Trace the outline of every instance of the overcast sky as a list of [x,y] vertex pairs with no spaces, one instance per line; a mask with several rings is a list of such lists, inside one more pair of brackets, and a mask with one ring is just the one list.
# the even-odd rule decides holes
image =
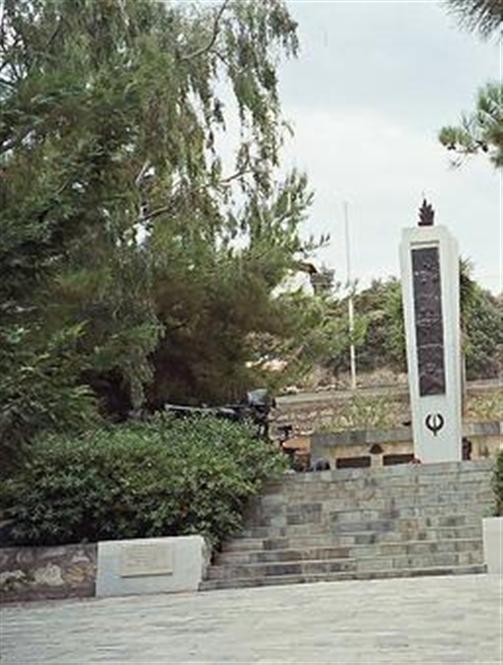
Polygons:
[[281,97],[285,116],[294,127],[295,135],[286,149],[287,162],[307,172],[315,197],[307,231],[332,234],[330,246],[319,253],[319,260],[336,270],[337,279],[345,280],[343,200],[350,202],[353,274],[366,286],[371,278],[398,274],[398,246],[402,227],[415,225],[423,190],[437,211],[436,223],[446,224],[458,238],[461,254],[474,260],[476,279],[493,291],[501,291],[500,176],[484,157],[470,159],[458,170],[449,166],[449,155],[436,140],[440,126],[458,122],[461,111],[473,108],[477,89],[488,80],[500,80],[498,44],[483,42],[476,36],[462,31],[438,1],[342,1],[291,0],[290,9],[299,26],[301,49],[299,57],[281,67]]

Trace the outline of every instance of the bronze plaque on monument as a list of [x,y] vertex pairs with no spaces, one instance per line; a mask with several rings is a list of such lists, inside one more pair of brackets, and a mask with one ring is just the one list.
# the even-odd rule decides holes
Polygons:
[[168,575],[173,573],[172,549],[167,543],[135,543],[127,542],[122,545],[120,555],[120,577],[127,577],[151,576],[155,575]]
[[413,287],[418,370],[419,376],[419,392],[421,396],[445,394],[444,343],[442,313],[439,254],[436,247],[412,250]]

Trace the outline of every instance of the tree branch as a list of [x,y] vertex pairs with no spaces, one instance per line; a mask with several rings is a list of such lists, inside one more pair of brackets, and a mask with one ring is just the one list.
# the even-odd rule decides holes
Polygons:
[[0,77],[0,84],[5,85],[12,87],[15,87],[15,85],[13,82],[6,79],[2,77]]
[[60,18],[57,24],[46,45],[45,50],[49,49],[52,44],[60,31],[61,28],[63,24],[63,20],[64,19]]
[[184,61],[190,60],[198,57],[209,51],[214,45],[218,36],[220,20],[225,10],[229,4],[229,0],[224,0],[224,1],[217,12],[216,11],[213,27],[212,35],[207,45],[196,50],[191,53],[181,56],[180,59]]
[[[154,218],[171,211],[175,208],[177,204],[172,202],[172,203],[157,209],[149,213],[141,215],[139,222],[143,222],[148,221]],[[220,186],[227,187],[235,180],[252,171],[249,169],[243,169],[221,180],[215,185],[216,187]],[[194,189],[191,193],[195,193],[210,186],[207,182]]]
[[235,173],[228,177],[221,180],[218,184],[220,186],[227,186],[233,181],[253,171],[249,168],[245,168]]
[[147,158],[143,164],[138,174],[135,179],[135,186],[139,186],[144,175],[148,169],[150,165],[150,162]]

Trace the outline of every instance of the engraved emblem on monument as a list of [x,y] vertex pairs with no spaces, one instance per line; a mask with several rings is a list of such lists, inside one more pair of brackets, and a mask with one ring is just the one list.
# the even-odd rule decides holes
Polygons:
[[426,427],[431,431],[434,436],[437,436],[438,432],[441,430],[445,423],[443,416],[439,413],[435,414],[430,414],[426,417],[425,422]]
[[127,577],[148,576],[173,574],[172,549],[165,543],[129,543],[122,546],[120,556],[120,577]]
[[420,396],[445,394],[444,346],[442,314],[439,253],[436,247],[412,249],[413,285],[419,385]]

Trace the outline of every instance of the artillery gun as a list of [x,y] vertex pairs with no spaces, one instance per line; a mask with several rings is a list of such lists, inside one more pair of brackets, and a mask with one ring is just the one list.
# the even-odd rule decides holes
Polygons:
[[168,403],[164,404],[163,410],[178,417],[188,417],[210,415],[216,417],[238,422],[249,422],[257,428],[256,433],[257,437],[267,439],[269,438],[269,417],[271,409],[276,406],[276,402],[267,389],[260,388],[247,392],[245,397],[238,403],[212,407],[203,405],[204,406],[197,407]]

